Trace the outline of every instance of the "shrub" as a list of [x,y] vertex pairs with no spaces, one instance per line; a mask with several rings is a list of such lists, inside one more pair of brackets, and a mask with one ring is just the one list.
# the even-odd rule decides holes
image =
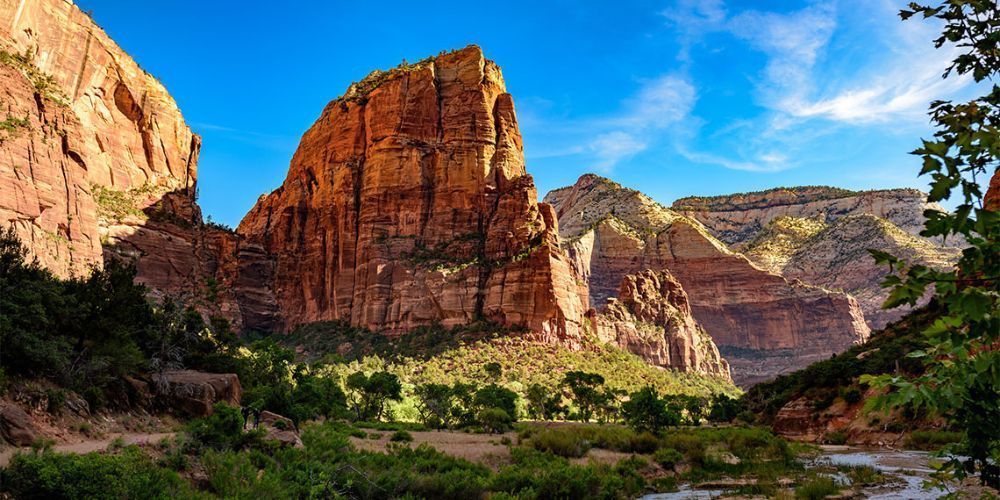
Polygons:
[[80,455],[49,452],[16,454],[2,473],[2,490],[15,498],[28,499],[75,498],[189,498],[193,496],[187,485],[175,472],[158,467],[137,447],[128,447],[118,454],[105,454],[91,453]]
[[667,469],[672,469],[684,459],[683,455],[678,451],[672,448],[660,448],[655,453],[653,458],[658,464]]
[[478,422],[485,432],[496,434],[501,433],[509,429],[514,420],[509,415],[505,410],[498,408],[488,408],[480,411],[477,417]]
[[841,490],[833,478],[822,476],[818,476],[807,481],[795,488],[795,498],[807,500],[819,500],[835,495]]
[[960,442],[963,438],[963,434],[959,432],[926,430],[928,431],[917,430],[912,432],[905,440],[905,446],[908,448],[922,450],[937,450],[949,444]]
[[860,389],[856,387],[850,387],[844,391],[843,396],[844,399],[847,403],[852,404],[858,403],[862,398],[863,395]]
[[825,434],[823,439],[826,444],[837,445],[842,445],[846,443],[848,438],[847,434],[842,431],[833,431]]
[[412,442],[414,439],[412,435],[408,432],[404,430],[397,430],[391,435],[389,439],[393,442]]
[[593,444],[588,440],[582,438],[576,433],[567,430],[559,429],[548,429],[533,436],[530,441],[530,445],[535,449],[541,451],[551,453],[557,456],[569,458],[576,458],[584,456]]
[[251,444],[261,436],[262,431],[244,432],[244,420],[239,409],[220,402],[213,405],[213,414],[205,418],[190,421],[186,427],[186,431],[194,443],[198,445],[219,450],[239,450]]

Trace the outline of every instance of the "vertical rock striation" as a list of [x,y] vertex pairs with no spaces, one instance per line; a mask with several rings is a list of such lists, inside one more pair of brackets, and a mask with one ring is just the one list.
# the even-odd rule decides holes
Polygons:
[[722,358],[714,342],[693,317],[687,295],[679,283],[669,272],[647,270],[623,278],[617,298],[610,298],[600,312],[591,316],[594,330],[602,341],[615,343],[624,349],[638,355],[653,365],[684,371],[704,373],[731,380],[728,362]]
[[303,322],[340,319],[376,330],[398,332],[437,321],[446,326],[464,324],[480,318],[527,327],[545,339],[576,340],[583,309],[567,256],[559,249],[555,214],[549,205],[539,204],[532,179],[526,172],[514,108],[497,65],[485,59],[479,47],[470,47],[390,71],[373,73],[330,104],[303,137],[283,185],[260,200],[239,225],[238,234],[273,258],[273,266],[267,270],[280,312],[279,327],[288,328]]
[[68,0],[0,0],[0,118],[4,124],[0,133],[0,224],[13,226],[19,236],[41,263],[60,277],[85,274],[93,266],[101,266],[106,258],[126,257],[137,261],[137,280],[150,286],[156,294],[195,296],[207,293],[207,288],[218,288],[220,296],[209,309],[239,322],[239,309],[229,288],[218,286],[230,277],[238,242],[234,234],[203,226],[195,197],[200,138],[191,132],[175,102],[160,82],[139,67],[91,18]]

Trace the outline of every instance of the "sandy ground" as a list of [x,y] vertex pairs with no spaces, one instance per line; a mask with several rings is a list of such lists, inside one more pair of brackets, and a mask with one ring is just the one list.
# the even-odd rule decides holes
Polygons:
[[[408,444],[414,447],[426,444],[446,454],[489,466],[495,470],[512,462],[508,446],[500,442],[505,438],[516,444],[518,439],[516,433],[510,432],[499,435],[478,434],[455,431],[427,431],[423,432],[410,432],[414,440]],[[378,439],[350,437],[351,442],[360,450],[379,452],[385,452],[390,444],[391,431],[366,430],[370,436],[379,435]],[[571,462],[581,464],[596,462],[613,465],[632,454],[592,448],[584,457],[572,459]]]
[[[133,445],[156,444],[165,438],[172,437],[174,433],[125,433],[123,434],[113,434],[103,439],[83,441],[75,443],[59,444],[53,446],[51,450],[59,452],[83,454],[107,449],[115,440],[121,438],[125,445]],[[30,448],[9,448],[0,452],[0,467],[5,467],[9,462],[13,455],[19,452],[32,450]]]

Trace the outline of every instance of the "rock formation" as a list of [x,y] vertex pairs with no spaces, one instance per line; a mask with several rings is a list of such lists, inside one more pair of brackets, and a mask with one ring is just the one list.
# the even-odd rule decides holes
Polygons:
[[478,47],[470,47],[386,72],[374,72],[330,104],[303,137],[283,186],[261,198],[240,224],[238,234],[273,258],[273,266],[260,266],[275,295],[280,317],[274,315],[280,329],[311,321],[341,319],[379,331],[400,333],[414,326],[438,322],[449,327],[482,318],[506,324],[526,326],[543,339],[573,343],[578,337],[583,310],[569,261],[559,248],[554,210],[538,201],[532,178],[525,171],[521,140],[512,101],[497,65],[485,58]]
[[[753,193],[708,197],[690,197],[677,200],[671,205],[674,210],[698,220],[715,236],[725,243],[739,249],[740,244],[750,241],[773,220],[779,217],[810,218],[829,223],[846,216],[868,214],[887,220],[909,234],[918,236],[924,225],[924,211],[928,209],[943,210],[939,205],[926,202],[927,195],[915,189],[900,189],[865,191],[861,192],[823,186],[804,186],[806,187],[779,188]],[[965,242],[948,240],[947,244],[961,247]]]
[[[844,216],[828,224],[815,219],[780,217],[774,219],[756,236],[741,247],[745,255],[762,267],[776,274],[826,288],[845,291],[857,299],[871,328],[880,329],[911,311],[907,306],[884,311],[881,307],[890,291],[880,285],[888,272],[888,267],[876,264],[868,249],[877,249],[905,259],[909,262],[939,268],[948,268],[956,263],[960,255],[959,249],[937,245],[928,239],[911,235],[887,220],[870,214]],[[927,302],[928,296],[918,307]]]
[[730,379],[729,363],[722,358],[714,342],[692,316],[687,296],[680,284],[669,272],[647,270],[623,278],[617,298],[610,298],[600,312],[591,316],[594,330],[602,341],[616,344],[628,351],[638,355],[653,365],[680,370],[704,373]]
[[624,276],[649,269],[658,270],[667,269],[681,284],[689,297],[693,315],[715,341],[732,366],[733,378],[738,384],[748,385],[827,357],[867,338],[869,331],[857,302],[848,295],[792,281],[758,268],[742,255],[734,253],[714,237],[697,221],[661,206],[643,194],[594,175],[585,175],[573,186],[553,191],[544,200],[554,206],[559,217],[560,230],[578,273],[588,286],[592,304],[599,304],[613,295]]
[[156,394],[162,405],[187,416],[198,418],[210,415],[214,412],[213,405],[220,402],[231,406],[240,407],[242,395],[242,389],[238,376],[232,373],[226,374],[209,373],[190,370],[175,370],[156,375],[153,384],[157,389]]
[[101,266],[107,257],[129,257],[137,262],[137,278],[159,294],[201,296],[211,287],[222,291],[215,312],[239,322],[240,314],[232,288],[214,286],[228,277],[221,269],[235,264],[236,236],[204,225],[194,199],[200,138],[191,132],[174,101],[160,82],[143,70],[84,13],[71,2],[63,0],[0,0],[0,119],[0,203],[0,224],[13,226],[21,239],[42,264],[61,277],[84,274],[93,266]]

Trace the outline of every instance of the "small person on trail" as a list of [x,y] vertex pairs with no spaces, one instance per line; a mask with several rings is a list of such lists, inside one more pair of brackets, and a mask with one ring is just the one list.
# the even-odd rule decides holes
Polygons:
[[242,406],[241,411],[244,422],[243,427],[245,431],[249,423],[249,416],[253,415],[254,418],[253,423],[253,428],[255,429],[258,427],[260,419],[260,410],[252,406]]

